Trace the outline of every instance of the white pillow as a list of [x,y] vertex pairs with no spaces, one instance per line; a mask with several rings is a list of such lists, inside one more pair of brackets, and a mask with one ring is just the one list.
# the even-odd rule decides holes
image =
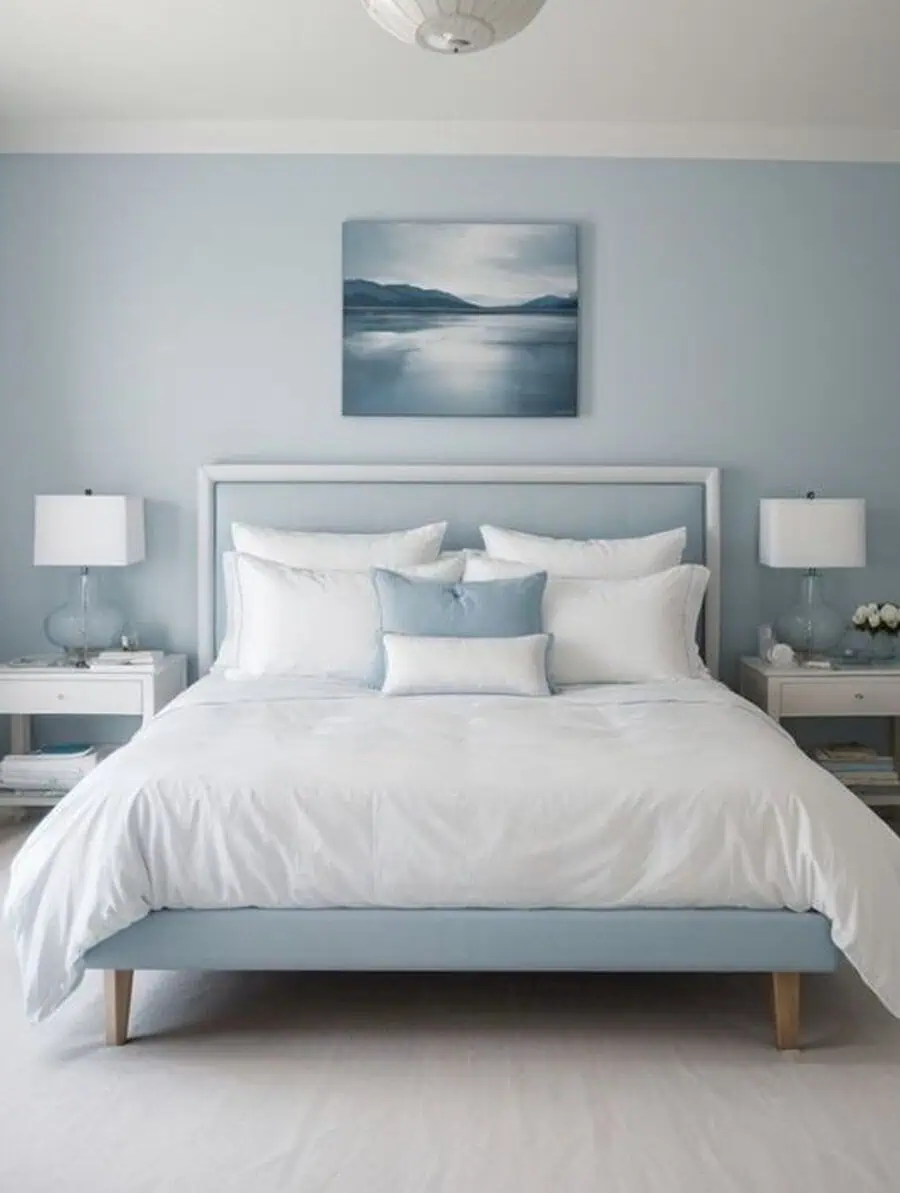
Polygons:
[[412,530],[378,534],[353,534],[278,530],[234,522],[232,526],[232,539],[236,551],[297,568],[336,569],[357,571],[373,567],[398,568],[436,561],[447,527],[446,522],[427,525]]
[[531,564],[533,570],[547,571],[549,575],[606,579],[627,579],[667,570],[681,563],[686,543],[686,529],[682,527],[652,535],[635,538],[579,540],[539,536],[482,524],[480,528],[488,557]]
[[[552,636],[548,673],[552,685],[642,682],[675,678],[699,678],[707,675],[696,641],[697,624],[709,577],[708,569],[698,565],[681,565],[663,572],[628,580],[597,580],[549,576],[543,600],[543,629]],[[466,564],[465,581],[484,581],[527,574],[527,565],[498,560],[470,559]]]
[[[236,578],[236,561],[239,553],[233,551],[223,552],[221,559],[223,578],[223,593],[225,608],[225,632],[214,665],[215,670],[237,668],[237,637],[241,620],[240,593]],[[461,581],[465,565],[465,556],[463,552],[446,552],[433,562],[396,569],[403,574],[414,577],[434,579],[455,583]],[[347,569],[365,571],[368,576],[369,569]]]
[[228,668],[236,666],[237,656],[237,634],[240,623],[239,592],[237,585],[236,570],[237,551],[226,551],[221,556],[223,598],[225,607],[225,632],[213,665],[214,669]]
[[[380,608],[370,571],[295,569],[250,555],[235,554],[233,572],[234,644],[223,643],[219,666],[224,666],[226,678],[249,678],[269,674],[291,674],[305,677],[348,679],[366,683],[371,674],[380,634]],[[396,570],[404,575],[456,583],[462,571],[462,562],[456,558]],[[231,659],[221,662],[226,644],[231,647]]]
[[542,634],[508,638],[465,638],[416,636],[385,633],[383,637],[386,669],[382,692],[388,696],[455,694],[530,696],[550,696],[546,671],[548,635]]

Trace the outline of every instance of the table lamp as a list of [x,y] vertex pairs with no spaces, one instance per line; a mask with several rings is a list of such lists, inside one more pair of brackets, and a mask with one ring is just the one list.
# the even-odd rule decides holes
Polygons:
[[823,499],[810,492],[802,499],[763,499],[760,503],[760,562],[768,567],[803,569],[799,604],[776,619],[775,629],[778,640],[792,646],[802,661],[828,652],[836,646],[847,628],[847,619],[825,602],[822,569],[864,567],[866,560],[865,524],[865,501],[861,499]]
[[64,650],[72,666],[86,666],[90,652],[110,646],[117,641],[125,625],[124,614],[102,599],[97,577],[90,572],[90,568],[126,566],[143,560],[145,555],[144,511],[142,498],[118,495],[94,495],[89,489],[82,495],[41,495],[35,497],[34,562],[36,566],[79,567],[69,601],[45,618],[44,631],[50,642]]

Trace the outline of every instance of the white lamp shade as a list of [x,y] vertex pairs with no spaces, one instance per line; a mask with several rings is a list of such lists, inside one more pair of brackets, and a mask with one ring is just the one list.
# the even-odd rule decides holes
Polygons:
[[40,495],[35,497],[34,564],[40,566],[109,567],[126,566],[143,560],[145,555],[144,507],[142,498],[118,495]]
[[807,569],[864,567],[866,562],[865,501],[861,499],[827,499],[817,498],[763,499],[760,503],[760,562],[769,567]]
[[456,54],[482,50],[511,37],[523,30],[534,19],[546,0],[362,0],[364,7],[372,18],[386,30],[402,41],[441,53]]

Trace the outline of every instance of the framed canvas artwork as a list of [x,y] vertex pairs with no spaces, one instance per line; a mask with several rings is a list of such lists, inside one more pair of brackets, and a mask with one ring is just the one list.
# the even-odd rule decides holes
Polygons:
[[568,224],[441,223],[348,221],[343,228],[343,414],[356,416],[565,417],[577,414],[579,300],[576,225]]

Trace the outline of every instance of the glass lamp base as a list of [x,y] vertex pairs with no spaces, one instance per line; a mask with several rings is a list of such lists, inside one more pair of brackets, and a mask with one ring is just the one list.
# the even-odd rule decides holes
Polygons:
[[117,641],[124,627],[125,619],[119,610],[103,601],[97,579],[85,569],[73,582],[69,600],[50,614],[44,621],[44,633],[52,644],[64,650],[69,661],[74,665],[83,665],[91,652],[109,647]]
[[846,622],[839,612],[827,605],[823,597],[821,572],[811,571],[804,576],[801,587],[801,594],[799,603],[777,619],[775,625],[777,639],[792,647],[801,659],[821,656],[833,650],[841,640],[846,630]]

